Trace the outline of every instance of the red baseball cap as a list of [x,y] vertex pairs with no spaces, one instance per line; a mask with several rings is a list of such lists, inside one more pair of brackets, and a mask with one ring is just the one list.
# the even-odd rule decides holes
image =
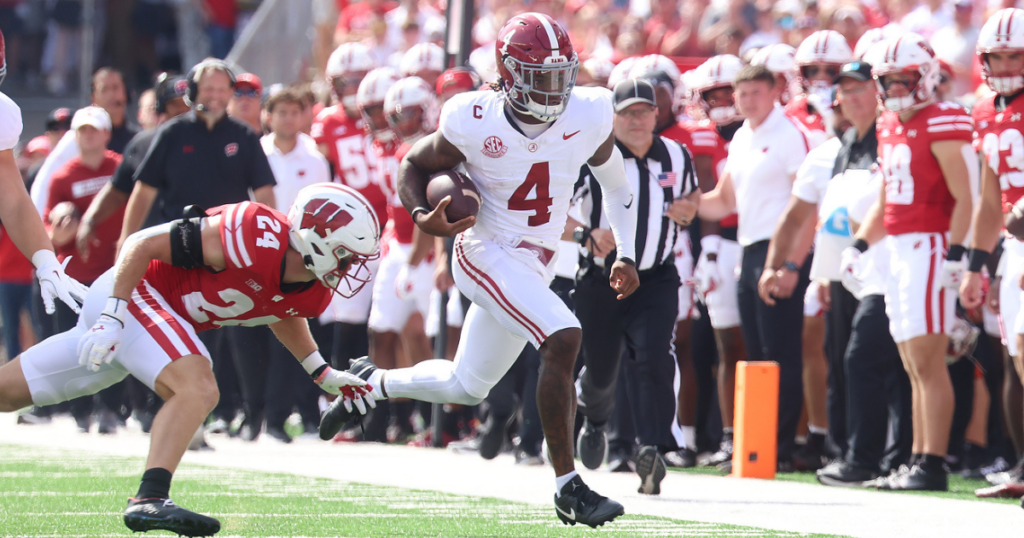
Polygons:
[[247,86],[256,90],[257,92],[262,93],[263,89],[262,81],[256,74],[246,72],[237,76],[235,87],[237,88]]

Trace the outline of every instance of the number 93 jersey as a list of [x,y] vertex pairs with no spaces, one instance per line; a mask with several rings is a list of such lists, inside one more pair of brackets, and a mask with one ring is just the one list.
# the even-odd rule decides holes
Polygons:
[[512,238],[527,236],[556,244],[564,228],[571,199],[581,168],[611,133],[613,108],[611,92],[602,88],[573,88],[566,110],[541,134],[534,139],[525,136],[505,108],[505,99],[501,93],[493,91],[470,92],[457,95],[444,104],[438,128],[445,138],[457,147],[466,158],[465,168],[482,195],[477,224],[468,233]]
[[973,127],[971,118],[960,105],[949,102],[939,102],[925,106],[906,122],[901,122],[897,112],[884,111],[876,123],[879,161],[885,182],[885,204],[884,223],[889,236],[910,233],[943,233],[949,231],[950,219],[955,201],[947,186],[943,173],[931,148],[932,143],[957,140],[971,143]]
[[991,95],[978,101],[972,111],[976,129],[975,150],[982,152],[986,163],[997,174],[1002,194],[1003,212],[1009,211],[1012,206],[1024,196],[1024,129],[1024,100],[1018,99],[1013,100],[1001,111],[996,110],[995,102],[999,95]]
[[197,332],[228,325],[256,326],[270,324],[289,317],[317,317],[328,307],[332,292],[318,280],[305,284],[296,284],[294,289],[282,290],[281,280],[284,257],[289,245],[290,224],[285,215],[264,205],[250,202],[215,207],[206,213],[211,217],[221,214],[220,233],[226,266],[225,270],[213,273],[204,268],[184,269],[156,260],[149,264],[144,280],[162,295],[174,311],[191,324]]

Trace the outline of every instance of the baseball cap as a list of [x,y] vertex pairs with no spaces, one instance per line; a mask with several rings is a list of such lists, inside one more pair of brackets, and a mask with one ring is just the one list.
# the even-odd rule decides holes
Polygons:
[[99,130],[111,131],[112,127],[111,117],[103,108],[96,106],[88,106],[78,110],[74,115],[71,122],[71,129],[76,130],[83,126],[89,125]]
[[47,116],[45,126],[46,130],[54,130],[61,129],[66,130],[70,129],[72,115],[70,109],[62,107],[50,111]]
[[656,107],[654,86],[646,79],[631,78],[618,83],[614,89],[614,102],[615,112],[619,112],[632,105],[638,103],[646,103]]
[[164,74],[158,80],[155,89],[157,112],[162,113],[166,112],[166,105],[170,102],[176,99],[183,99],[187,93],[188,89],[188,84],[186,78],[180,75],[170,76]]
[[837,84],[845,77],[861,81],[867,81],[872,79],[871,70],[871,65],[862,61],[854,61],[842,65],[838,75],[834,79],[833,84]]
[[256,90],[258,93],[262,93],[263,89],[262,81],[256,74],[246,72],[239,75],[236,79],[235,88],[245,87],[249,87]]

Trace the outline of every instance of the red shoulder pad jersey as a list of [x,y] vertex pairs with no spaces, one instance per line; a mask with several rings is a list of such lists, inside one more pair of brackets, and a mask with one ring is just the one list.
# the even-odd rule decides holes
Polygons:
[[291,317],[317,317],[327,308],[333,292],[318,281],[298,291],[286,293],[281,288],[282,263],[287,249],[290,225],[285,215],[264,205],[250,202],[215,207],[206,213],[210,216],[221,215],[220,232],[227,268],[217,273],[212,273],[204,268],[184,269],[156,260],[150,263],[144,278],[149,285],[157,289],[174,311],[190,322],[197,332],[228,325],[256,326],[269,324]]
[[327,157],[333,168],[335,180],[360,192],[370,203],[382,224],[387,220],[386,198],[381,186],[377,181],[376,162],[375,156],[370,149],[369,135],[365,132],[362,119],[349,117],[340,105],[324,108],[317,116],[311,130],[311,135],[319,146],[327,147]]
[[956,140],[971,143],[973,127],[971,118],[960,105],[949,102],[928,104],[903,124],[896,112],[884,111],[876,123],[881,168],[885,182],[886,205],[884,215],[884,224],[890,236],[908,233],[943,233],[949,231],[950,220],[955,201],[947,186],[940,165],[930,149],[933,142]]
[[806,95],[798,95],[790,100],[786,105],[784,109],[785,114],[796,121],[810,131],[820,131],[825,132],[826,130],[823,120],[820,114],[810,112],[809,106]]
[[[674,124],[663,131],[660,135],[676,141],[686,146],[690,151],[693,157],[706,156],[711,158],[714,177],[716,183],[723,172],[728,154],[728,142],[720,135],[714,123],[706,120],[691,120]],[[726,228],[734,228],[738,226],[738,215],[734,213],[721,220],[720,225]]]
[[382,142],[375,140],[371,144],[377,160],[378,179],[386,197],[387,203],[387,217],[388,221],[382,234],[382,241],[384,245],[392,238],[403,244],[411,244],[414,223],[400,200],[397,187],[399,163],[408,151],[408,146],[398,141]]
[[1010,102],[1000,113],[995,110],[996,95],[991,95],[978,101],[972,111],[975,127],[974,150],[983,152],[986,164],[998,175],[1002,196],[1003,212],[1009,211],[1017,201],[1024,198],[1024,134],[1024,100],[1018,98]]

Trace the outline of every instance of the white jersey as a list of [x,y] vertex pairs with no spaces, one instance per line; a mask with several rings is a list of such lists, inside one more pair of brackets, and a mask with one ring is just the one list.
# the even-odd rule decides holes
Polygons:
[[457,95],[445,104],[441,113],[439,130],[466,158],[465,169],[481,193],[481,205],[476,226],[469,231],[508,238],[531,237],[555,246],[562,234],[574,189],[582,167],[611,133],[613,112],[611,92],[603,88],[574,88],[565,110],[547,130],[533,140],[525,136],[506,115],[504,95],[493,91],[470,92]]
[[0,151],[10,150],[14,148],[18,142],[23,129],[20,107],[5,94],[0,91]]

